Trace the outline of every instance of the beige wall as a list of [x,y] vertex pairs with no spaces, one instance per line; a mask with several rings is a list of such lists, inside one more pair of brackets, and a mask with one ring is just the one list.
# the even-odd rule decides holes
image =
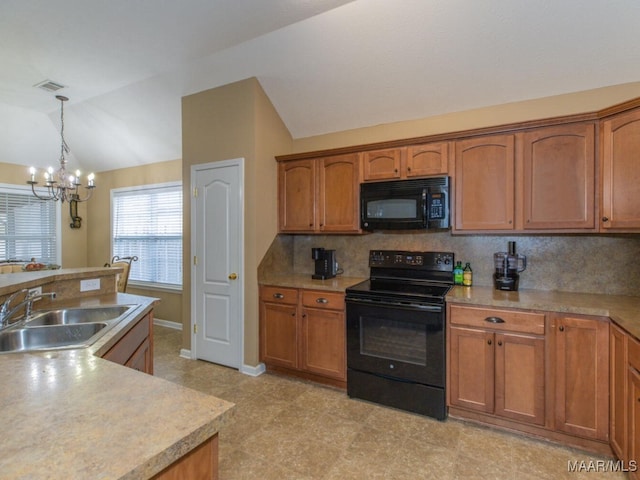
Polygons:
[[294,139],[293,148],[294,153],[326,149],[438,134],[539,119],[596,111],[640,96],[640,82],[625,84],[526,101],[518,102],[435,116],[421,119],[404,121],[304,138]]
[[[277,227],[276,194],[276,164],[273,155],[290,152],[291,139],[287,130],[255,78],[238,82],[184,97],[182,103],[183,147],[183,178],[189,179],[193,165],[244,157],[245,162],[244,273],[245,287],[244,316],[244,364],[252,366],[258,365],[258,308],[257,271],[258,265],[275,236]],[[183,313],[183,323],[186,327],[190,324],[191,312],[189,297],[191,289],[190,280],[190,211],[189,185],[185,182],[184,210],[185,214],[184,233],[185,270]],[[190,349],[191,339],[190,328],[183,328],[183,346]]]
[[[87,266],[87,258],[88,254],[87,243],[87,223],[88,219],[87,210],[87,204],[81,202],[78,206],[78,213],[83,219],[82,227],[79,229],[71,229],[69,225],[71,221],[69,214],[68,203],[64,203],[61,211],[62,225],[61,227],[62,255],[61,263],[64,268],[75,268]],[[25,185],[29,175],[27,166],[4,163],[0,163],[0,182],[8,184]]]
[[[86,204],[87,210],[86,220],[81,230],[85,232],[88,248],[86,266],[102,266],[111,259],[111,233],[110,190],[116,188],[137,186],[182,180],[182,160],[173,160],[148,165],[101,172],[96,175],[96,188],[92,199]],[[127,292],[161,299],[160,303],[155,306],[154,313],[156,318],[181,323],[181,315],[183,292],[177,292],[136,288],[129,285]]]

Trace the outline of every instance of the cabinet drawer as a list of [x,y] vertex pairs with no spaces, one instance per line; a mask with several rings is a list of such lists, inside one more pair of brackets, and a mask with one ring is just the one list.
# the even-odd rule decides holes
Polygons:
[[302,293],[302,302],[303,306],[313,308],[319,308],[337,310],[344,310],[344,294],[336,292],[316,291],[304,290]]
[[451,324],[462,325],[486,328],[494,330],[529,333],[535,334],[544,335],[545,331],[545,314],[521,311],[499,310],[475,307],[471,307],[455,305],[450,305],[450,320]]
[[629,365],[639,371],[640,371],[640,344],[637,340],[630,336],[628,338],[628,361]]
[[260,290],[260,300],[273,303],[290,304],[297,304],[298,300],[298,290],[294,288],[290,288],[273,286],[263,286]]

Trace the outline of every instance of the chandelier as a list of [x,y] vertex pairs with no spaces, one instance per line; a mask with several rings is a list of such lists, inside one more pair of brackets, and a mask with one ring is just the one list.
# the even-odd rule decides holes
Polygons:
[[69,149],[64,138],[64,102],[68,101],[68,97],[57,95],[56,99],[60,100],[61,104],[60,114],[61,124],[60,136],[61,136],[60,168],[56,171],[50,166],[44,174],[45,181],[44,184],[47,190],[46,194],[36,192],[35,187],[38,183],[35,178],[36,170],[33,166],[29,169],[31,179],[26,182],[31,185],[33,195],[42,200],[49,200],[65,202],[66,201],[70,203],[70,210],[74,223],[71,224],[72,228],[80,228],[80,219],[77,215],[77,203],[89,200],[95,187],[93,172],[87,176],[87,183],[85,196],[81,198],[79,189],[82,185],[80,181],[80,171],[76,170],[75,175],[68,173],[66,169],[67,160],[64,155],[69,153]]

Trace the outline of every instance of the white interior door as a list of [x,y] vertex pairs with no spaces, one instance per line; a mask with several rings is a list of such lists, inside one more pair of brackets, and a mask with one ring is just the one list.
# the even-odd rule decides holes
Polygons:
[[192,357],[236,368],[241,368],[243,355],[243,250],[243,158],[194,166],[191,171],[192,199],[192,250],[195,257],[192,263],[192,321],[193,328]]

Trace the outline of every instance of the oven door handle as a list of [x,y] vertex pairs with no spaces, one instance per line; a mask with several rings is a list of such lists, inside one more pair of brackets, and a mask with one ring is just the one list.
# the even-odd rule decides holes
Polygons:
[[348,303],[363,304],[367,305],[384,306],[409,310],[415,310],[417,309],[422,311],[435,312],[439,313],[443,311],[444,307],[440,305],[427,305],[415,303],[401,302],[397,302],[377,300],[354,298],[347,298],[346,301]]

